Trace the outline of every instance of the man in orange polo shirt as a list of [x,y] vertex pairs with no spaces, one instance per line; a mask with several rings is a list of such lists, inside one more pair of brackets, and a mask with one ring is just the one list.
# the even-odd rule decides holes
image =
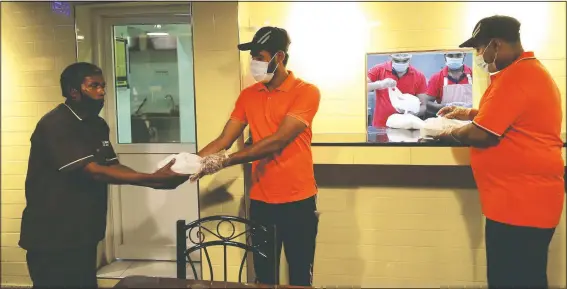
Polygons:
[[561,153],[563,143],[560,137],[562,118],[560,91],[549,73],[535,57],[533,52],[525,52],[522,47],[519,34],[520,24],[516,19],[505,16],[492,16],[481,20],[475,27],[472,37],[460,46],[476,48],[477,64],[492,75],[490,84],[483,96],[478,110],[452,107],[443,108],[439,113],[445,117],[473,121],[473,123],[460,128],[446,131],[436,138],[443,140],[451,140],[471,145],[471,164],[480,195],[483,213],[486,217],[485,231],[488,284],[490,288],[547,288],[547,260],[549,245],[561,217],[564,201],[564,164]]
[[[205,175],[209,175],[229,166],[252,162],[252,186],[250,192],[250,220],[272,227],[276,225],[276,256],[272,256],[267,260],[260,258],[254,258],[254,267],[258,282],[268,284],[279,284],[273,265],[279,263],[283,243],[289,267],[290,285],[310,286],[312,282],[313,264],[318,223],[316,203],[317,186],[315,181],[311,148],[312,132],[312,121],[319,107],[320,95],[317,87],[298,78],[286,68],[288,57],[287,53],[290,42],[287,32],[283,29],[274,27],[263,27],[254,36],[252,42],[241,44],[237,47],[243,51],[250,51],[252,57],[251,72],[258,83],[246,88],[241,92],[231,116],[220,136],[201,150],[198,154],[203,157],[201,172],[192,178],[192,182]],[[248,124],[254,141],[251,146],[230,155],[225,152],[241,134]],[[273,244],[263,247],[266,253],[272,253],[274,248]],[[259,240],[253,239],[253,243],[259,244]]]
[[427,106],[426,118],[435,117],[438,111],[442,108],[453,104],[459,106],[472,107],[472,68],[464,64],[465,56],[464,52],[457,51],[451,52],[445,54],[445,58],[446,66],[437,73],[433,74],[430,78],[427,87],[426,108]]

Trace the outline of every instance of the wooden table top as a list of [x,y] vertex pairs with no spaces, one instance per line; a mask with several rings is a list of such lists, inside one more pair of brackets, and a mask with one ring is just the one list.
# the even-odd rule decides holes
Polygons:
[[117,283],[113,288],[192,288],[197,289],[220,288],[299,288],[313,288],[311,287],[305,287],[282,285],[271,286],[262,284],[253,284],[230,282],[215,281],[191,280],[172,278],[141,276],[130,276],[124,278]]

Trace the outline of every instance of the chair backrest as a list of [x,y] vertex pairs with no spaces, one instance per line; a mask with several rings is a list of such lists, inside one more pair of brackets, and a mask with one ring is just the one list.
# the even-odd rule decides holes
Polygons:
[[[241,260],[239,269],[238,282],[241,283],[243,269],[248,253],[251,252],[254,258],[264,258],[268,259],[268,254],[260,249],[261,247],[268,248],[271,246],[261,246],[268,244],[269,240],[275,239],[275,230],[266,227],[249,220],[240,217],[219,215],[206,217],[186,224],[185,220],[178,220],[176,233],[177,237],[176,250],[177,248],[177,256],[176,260],[177,268],[177,278],[186,280],[187,276],[186,266],[188,261],[191,267],[196,281],[198,277],[194,262],[191,258],[191,253],[202,249],[206,258],[211,277],[211,281],[214,281],[214,274],[208,249],[209,247],[218,246],[223,246],[223,257],[224,281],[227,282],[227,247],[239,248],[245,251]],[[251,239],[253,235],[260,237],[261,242],[258,244],[252,244]],[[244,230],[238,233],[235,224],[241,224],[245,226]],[[216,240],[206,240],[206,235],[203,231],[207,233],[212,237],[216,237]],[[238,237],[245,236],[246,243],[236,241]],[[228,225],[229,230],[221,232],[221,225]],[[188,248],[187,238],[192,243]],[[194,229],[197,240],[193,237]],[[200,270],[204,270],[203,265]]]

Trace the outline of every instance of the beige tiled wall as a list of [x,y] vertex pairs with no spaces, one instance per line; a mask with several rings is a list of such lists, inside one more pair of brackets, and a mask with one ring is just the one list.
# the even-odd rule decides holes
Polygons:
[[1,26],[2,44],[1,67],[2,71],[1,94],[1,209],[1,255],[2,269],[1,276],[2,284],[27,284],[29,280],[25,259],[25,252],[18,247],[21,214],[25,205],[24,184],[29,148],[29,138],[39,118],[62,100],[59,85],[59,75],[63,68],[75,60],[75,39],[73,15],[67,16],[51,13],[50,3],[3,2],[1,6]]

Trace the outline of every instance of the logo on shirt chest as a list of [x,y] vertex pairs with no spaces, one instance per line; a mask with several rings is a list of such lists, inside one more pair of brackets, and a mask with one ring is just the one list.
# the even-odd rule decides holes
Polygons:
[[102,147],[109,147],[110,146],[110,142],[108,141],[102,141]]

